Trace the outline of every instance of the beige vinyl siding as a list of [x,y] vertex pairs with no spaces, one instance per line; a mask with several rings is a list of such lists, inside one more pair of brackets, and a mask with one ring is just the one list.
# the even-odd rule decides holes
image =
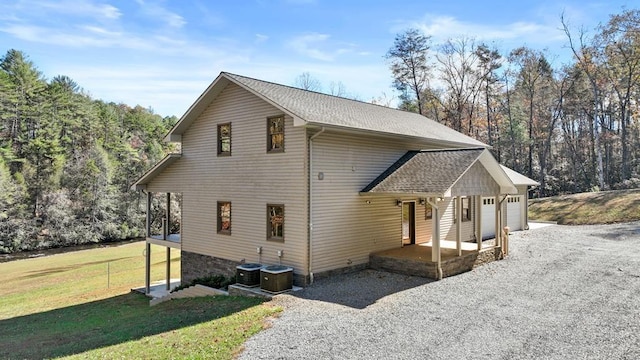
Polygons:
[[[433,219],[432,221],[434,211],[432,211],[432,219],[425,219],[425,206],[419,204],[419,199],[416,203],[416,244],[426,243],[432,240],[432,229]],[[428,205],[427,203],[424,204]]]
[[[281,153],[267,153],[267,117],[281,115],[282,111],[234,84],[229,84],[182,135],[182,157],[154,179],[148,190],[164,189],[170,184],[174,192],[183,192],[182,250],[236,261],[259,262],[266,264],[282,264],[292,266],[296,273],[307,274],[307,176],[306,130],[302,128],[293,128],[293,118],[285,115],[285,151]],[[266,241],[266,206],[268,204],[285,204],[285,242]],[[216,233],[216,201],[230,201],[232,205],[231,221],[232,227],[230,235]],[[231,156],[217,156],[217,124],[231,123]],[[277,257],[277,250],[283,250],[282,260]],[[262,255],[257,255],[257,247],[262,247]]]
[[[382,137],[340,134],[328,131],[319,136],[313,141],[312,204],[312,272],[319,272],[365,263],[367,263],[370,252],[402,246],[402,227],[401,220],[402,208],[396,205],[396,200],[419,200],[418,196],[406,196],[375,194],[358,195],[360,191],[409,150],[430,148],[428,144],[393,141]],[[424,208],[417,203],[416,208],[416,242],[423,242],[431,236],[430,224],[426,224],[424,218]],[[323,180],[319,180],[319,173],[322,173]]]
[[453,196],[468,195],[496,195],[500,193],[500,187],[478,160],[472,165],[458,181],[454,185],[451,192]]
[[[454,220],[455,218],[454,212],[455,204],[455,198],[446,198],[441,203],[440,209],[443,211],[441,226],[441,239],[452,241],[456,241],[456,234],[457,228]],[[475,214],[475,199],[470,196],[470,211],[472,220],[462,222],[461,227],[461,241],[475,241],[475,220],[474,222]]]
[[[456,183],[453,187],[451,193],[455,196],[465,195],[470,197],[470,208],[472,221],[462,221],[461,228],[461,241],[475,241],[475,199],[472,195],[495,195],[499,194],[500,188],[499,186],[480,162],[475,162]],[[456,241],[456,225],[454,221],[454,206],[455,198],[447,198],[443,203],[442,208],[445,212],[443,215],[443,221],[441,225],[441,235],[444,240]]]

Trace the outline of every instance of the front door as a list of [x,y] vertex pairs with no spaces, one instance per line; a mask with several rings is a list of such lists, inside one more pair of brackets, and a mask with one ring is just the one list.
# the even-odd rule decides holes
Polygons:
[[402,241],[403,245],[415,244],[415,202],[402,202]]

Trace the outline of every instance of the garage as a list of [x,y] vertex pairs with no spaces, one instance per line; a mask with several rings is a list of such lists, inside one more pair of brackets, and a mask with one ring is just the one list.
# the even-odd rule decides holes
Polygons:
[[482,239],[493,238],[495,235],[495,197],[482,197],[482,212],[481,216],[482,222]]
[[506,211],[507,225],[510,229],[512,231],[522,230],[523,228],[521,218],[522,220],[522,200],[523,196],[509,196],[506,200],[507,202],[506,207]]
[[[502,165],[502,168],[518,190],[517,194],[511,195],[506,198],[503,203],[505,211],[506,225],[510,227],[510,231],[515,231],[522,230],[527,228],[527,216],[526,212],[527,206],[527,195],[529,187],[539,185],[539,183]],[[486,239],[495,237],[495,197],[482,197],[482,238]]]
[[[510,227],[510,231],[516,231],[524,229],[522,218],[523,220],[524,202],[524,195],[514,195],[507,197],[504,203],[506,204],[506,225]],[[482,238],[486,239],[495,237],[495,197],[482,197]]]

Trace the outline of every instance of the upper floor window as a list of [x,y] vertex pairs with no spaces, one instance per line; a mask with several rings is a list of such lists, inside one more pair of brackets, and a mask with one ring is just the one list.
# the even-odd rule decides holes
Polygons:
[[231,156],[231,126],[230,122],[225,124],[219,124],[217,128],[218,138],[218,145],[217,152],[219,156]]
[[267,152],[284,152],[284,116],[280,115],[282,116],[270,117],[267,120]]
[[284,205],[267,204],[267,240],[280,241],[284,241]]
[[231,202],[217,202],[217,232],[224,234],[231,234]]

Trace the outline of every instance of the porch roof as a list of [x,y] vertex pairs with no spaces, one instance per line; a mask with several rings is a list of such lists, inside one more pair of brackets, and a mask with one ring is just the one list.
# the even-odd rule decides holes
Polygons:
[[363,189],[360,193],[371,193],[420,194],[425,196],[452,197],[452,189],[474,164],[478,162],[483,166],[500,187],[500,192],[504,194],[514,194],[518,192],[514,184],[488,150],[481,148],[473,148],[469,149],[456,149],[409,151]]
[[166,168],[172,164],[176,161],[181,158],[181,154],[173,153],[169,154],[139,178],[131,187],[132,189],[137,190],[142,190],[146,189],[146,185],[150,182],[159,174]]
[[540,183],[530,178],[511,169],[505,166],[501,165],[502,169],[504,170],[507,175],[515,185],[519,185],[536,186],[540,185]]

